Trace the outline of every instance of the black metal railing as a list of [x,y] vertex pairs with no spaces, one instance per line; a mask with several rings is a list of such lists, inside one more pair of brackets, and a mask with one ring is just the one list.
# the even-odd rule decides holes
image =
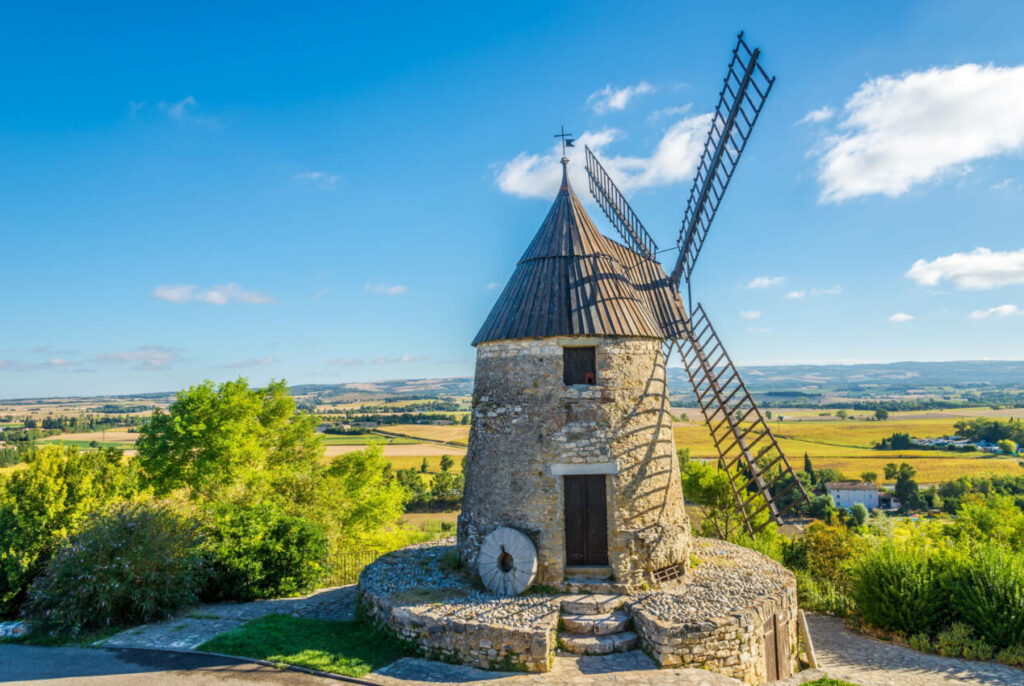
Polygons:
[[354,584],[358,582],[359,575],[364,568],[376,560],[382,553],[377,550],[357,550],[332,554],[327,558],[326,571],[322,585],[328,587]]

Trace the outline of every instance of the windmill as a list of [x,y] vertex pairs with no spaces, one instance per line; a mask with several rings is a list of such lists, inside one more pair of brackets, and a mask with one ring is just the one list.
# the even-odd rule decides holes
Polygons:
[[[677,243],[678,257],[669,276],[659,267],[655,273],[661,276],[662,284],[648,283],[649,290],[664,288],[666,278],[673,297],[681,300],[683,283],[686,287],[686,307],[677,307],[684,319],[674,324],[666,341],[666,360],[678,349],[717,451],[719,467],[726,472],[739,513],[751,535],[771,521],[781,523],[781,514],[807,499],[807,495],[700,303],[693,309],[691,281],[696,262],[738,162],[775,80],[759,64],[760,49],[750,50],[741,32],[738,37],[693,182]],[[585,151],[590,191],[627,246],[636,255],[635,266],[640,269],[645,262],[657,263],[658,246],[589,147]],[[796,496],[780,509],[779,502],[796,488]],[[767,510],[768,517],[758,519]]]

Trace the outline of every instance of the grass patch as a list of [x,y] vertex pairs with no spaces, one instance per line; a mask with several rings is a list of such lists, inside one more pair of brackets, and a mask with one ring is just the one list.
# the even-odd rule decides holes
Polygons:
[[413,654],[410,649],[391,635],[358,621],[344,622],[298,618],[282,615],[270,615],[250,621],[239,628],[222,634],[199,646],[200,650],[260,659],[276,663],[294,665],[359,678],[398,659]]
[[803,686],[860,686],[851,682],[834,679],[827,677],[823,677],[810,682],[806,682]]

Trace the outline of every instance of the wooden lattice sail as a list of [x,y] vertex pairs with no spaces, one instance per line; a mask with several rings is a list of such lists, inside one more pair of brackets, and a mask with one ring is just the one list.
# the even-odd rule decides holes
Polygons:
[[631,256],[629,275],[637,291],[659,296],[664,303],[661,325],[670,351],[678,349],[719,457],[719,465],[727,474],[739,513],[749,534],[755,534],[770,521],[781,523],[781,515],[808,497],[701,305],[687,314],[682,302],[681,286],[686,283],[688,305],[692,306],[691,276],[715,215],[774,82],[759,63],[760,49],[750,49],[739,33],[691,189],[677,243],[678,255],[670,276],[656,261],[658,247],[592,151],[586,148],[586,163],[591,193],[621,237]]

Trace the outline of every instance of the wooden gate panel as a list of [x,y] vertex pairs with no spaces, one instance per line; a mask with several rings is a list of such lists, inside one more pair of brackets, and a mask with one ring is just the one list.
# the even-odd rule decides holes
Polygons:
[[567,566],[603,566],[608,564],[607,535],[606,476],[601,475],[564,476],[564,514],[566,562]]

